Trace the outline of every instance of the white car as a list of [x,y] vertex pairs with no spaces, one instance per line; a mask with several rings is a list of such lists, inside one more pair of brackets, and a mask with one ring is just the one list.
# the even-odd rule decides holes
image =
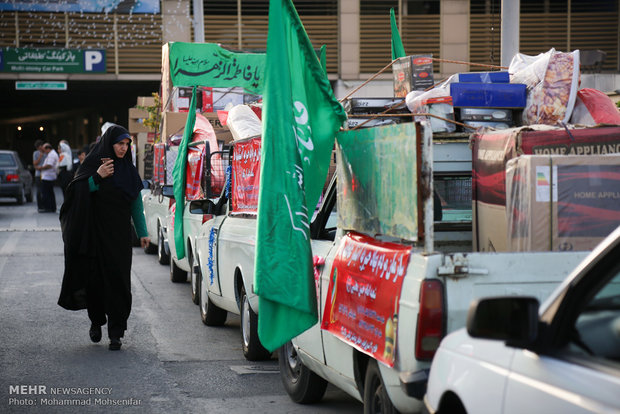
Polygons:
[[620,226],[580,264],[538,310],[538,300],[526,297],[499,297],[483,299],[473,303],[468,314],[467,330],[462,329],[444,338],[433,360],[424,403],[428,413],[620,413]]

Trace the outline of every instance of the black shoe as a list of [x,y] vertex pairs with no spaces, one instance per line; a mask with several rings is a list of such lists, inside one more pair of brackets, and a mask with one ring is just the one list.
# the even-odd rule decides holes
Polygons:
[[120,339],[121,338],[110,338],[109,350],[120,350],[121,348],[122,343]]
[[92,342],[96,343],[100,342],[100,341],[102,337],[102,333],[101,326],[96,326],[98,325],[91,324],[90,330],[89,331],[89,335]]

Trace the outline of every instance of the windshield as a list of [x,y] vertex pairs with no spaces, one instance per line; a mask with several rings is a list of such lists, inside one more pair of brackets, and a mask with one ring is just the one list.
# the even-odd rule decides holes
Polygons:
[[8,153],[0,153],[0,167],[16,167],[17,165],[15,159],[12,154]]

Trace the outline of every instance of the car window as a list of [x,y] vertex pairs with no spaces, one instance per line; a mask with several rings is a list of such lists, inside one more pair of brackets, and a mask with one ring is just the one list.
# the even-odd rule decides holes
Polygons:
[[12,154],[6,153],[0,153],[0,167],[13,167],[17,166],[16,161]]
[[577,347],[590,356],[605,361],[614,361],[620,363],[620,266],[616,266],[611,276],[591,297],[582,308],[575,321],[572,347]]

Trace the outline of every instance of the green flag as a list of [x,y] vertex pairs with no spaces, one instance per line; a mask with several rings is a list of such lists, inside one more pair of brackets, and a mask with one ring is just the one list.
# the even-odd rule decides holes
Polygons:
[[264,347],[272,351],[310,327],[317,322],[316,294],[313,274],[309,224],[325,182],[335,134],[347,117],[335,96],[291,0],[270,0],[269,23],[266,60],[263,117],[262,160],[260,180],[255,271],[255,290],[259,297],[258,328],[259,337]]
[[177,258],[181,259],[185,257],[183,221],[183,213],[185,200],[184,198],[186,183],[187,148],[192,136],[196,117],[196,87],[194,86],[188,114],[182,140],[179,146],[178,155],[173,168],[173,192],[176,203],[174,222],[174,239]]
[[406,54],[399,32],[396,22],[394,10],[393,8],[390,9],[391,31],[391,42],[392,60],[402,57],[406,56]]
[[326,73],[327,73],[326,64],[326,45],[322,45],[320,49],[319,58],[321,65],[321,66],[325,72]]

